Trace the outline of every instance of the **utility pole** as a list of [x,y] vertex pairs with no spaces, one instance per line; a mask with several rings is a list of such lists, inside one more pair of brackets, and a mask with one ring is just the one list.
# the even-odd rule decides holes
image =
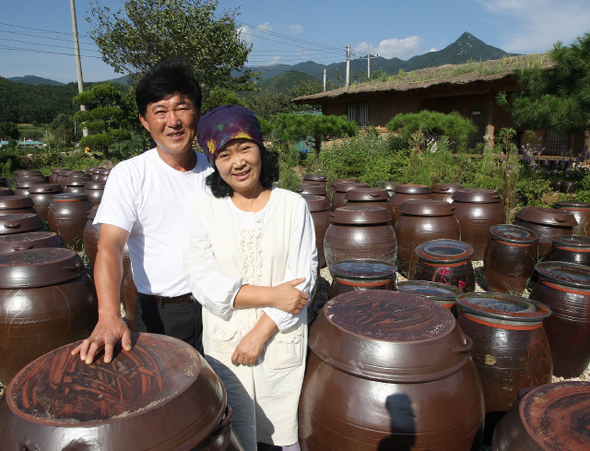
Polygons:
[[[83,93],[83,84],[81,63],[79,45],[79,44],[76,15],[75,4],[75,0],[70,0],[71,8],[72,21],[74,42],[76,63],[77,71],[77,75],[78,89],[79,93]],[[88,136],[88,129],[83,127],[83,136]],[[80,105],[80,110],[85,112],[85,105]]]
[[326,92],[327,88],[327,69],[324,69],[323,72],[323,91]]
[[347,88],[349,86],[350,72],[350,45],[347,45],[346,58],[346,84]]
[[369,80],[371,78],[370,59],[373,58],[378,57],[378,54],[374,55],[371,55],[370,52],[370,46],[368,46],[368,50],[367,57],[365,58],[360,58],[363,59],[367,59],[368,63],[368,72],[367,76]]

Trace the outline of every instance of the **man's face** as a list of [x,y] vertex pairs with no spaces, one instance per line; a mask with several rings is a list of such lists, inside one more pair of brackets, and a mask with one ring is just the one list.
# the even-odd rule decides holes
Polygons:
[[200,116],[200,112],[197,112],[193,103],[186,95],[175,94],[174,95],[152,103],[147,106],[145,117],[140,115],[140,119],[143,125],[149,132],[156,143],[159,151],[169,155],[181,154],[192,149],[192,144],[196,134],[197,126]]

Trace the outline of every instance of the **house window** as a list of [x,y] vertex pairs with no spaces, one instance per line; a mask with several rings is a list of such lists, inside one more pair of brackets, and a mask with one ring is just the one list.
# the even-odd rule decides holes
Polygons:
[[471,135],[470,135],[469,139],[468,144],[470,148],[475,148],[477,144],[484,142],[484,138],[486,126],[485,108],[485,104],[481,103],[481,104],[471,104],[468,118],[472,121],[477,128],[477,131]]
[[364,127],[369,126],[369,103],[358,103],[354,104],[347,104],[347,116],[348,120],[356,122],[359,127]]
[[545,134],[543,146],[545,150],[542,155],[550,155],[559,156],[563,152],[567,153],[569,149],[569,145],[570,137],[568,134],[559,133],[549,130],[547,130]]

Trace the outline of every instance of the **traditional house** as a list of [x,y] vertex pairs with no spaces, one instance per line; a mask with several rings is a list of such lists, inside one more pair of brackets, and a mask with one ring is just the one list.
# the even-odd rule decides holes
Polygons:
[[[493,145],[495,131],[509,126],[517,130],[519,141],[523,144],[530,141],[523,130],[515,126],[510,113],[497,104],[496,97],[499,92],[514,92],[519,88],[513,69],[528,67],[551,68],[553,64],[546,55],[526,55],[482,62],[473,62],[457,65],[446,65],[403,73],[384,81],[373,81],[297,98],[292,101],[298,104],[322,105],[322,113],[328,115],[346,115],[349,120],[355,120],[359,126],[374,126],[381,130],[398,113],[411,113],[427,110],[449,113],[455,111],[472,120],[479,130],[470,137],[470,146],[474,147],[479,143]],[[541,138],[545,150],[544,155],[559,155],[563,148],[572,149],[577,155],[583,148],[583,136],[561,134],[546,130],[535,133]]]

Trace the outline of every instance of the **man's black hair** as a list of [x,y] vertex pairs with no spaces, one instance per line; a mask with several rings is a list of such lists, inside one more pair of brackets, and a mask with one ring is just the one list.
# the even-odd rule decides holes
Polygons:
[[[261,166],[260,182],[263,188],[268,189],[272,187],[273,183],[279,179],[279,174],[278,153],[270,151],[263,147],[260,147],[262,167]],[[206,177],[206,185],[210,187],[212,194],[217,198],[231,197],[233,194],[233,189],[224,181],[214,163],[211,164],[215,171]]]
[[140,115],[145,117],[148,105],[177,94],[183,95],[189,97],[192,101],[197,112],[200,112],[202,95],[200,87],[192,69],[184,62],[177,58],[168,57],[161,60],[149,70],[147,74],[141,79],[136,88],[136,101]]

